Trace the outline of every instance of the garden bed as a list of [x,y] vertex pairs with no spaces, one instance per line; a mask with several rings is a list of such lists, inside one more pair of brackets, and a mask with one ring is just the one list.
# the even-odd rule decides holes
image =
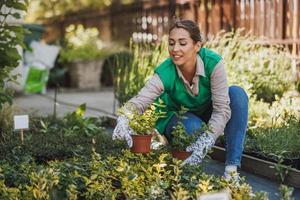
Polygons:
[[[242,160],[241,167],[244,170],[254,174],[262,176],[274,181],[279,182],[280,180],[280,172],[284,179],[285,184],[298,188],[300,188],[300,169],[299,171],[300,160],[298,159],[292,160],[288,159],[284,159],[282,163],[280,164],[273,159],[266,157],[254,152],[249,153],[245,151],[242,156]],[[226,157],[225,154],[226,153],[224,148],[218,145],[222,145],[222,142],[217,144],[218,146],[213,146],[213,151],[210,155],[213,159],[224,162]],[[110,127],[116,125],[115,119],[107,118],[105,124],[105,125]],[[283,173],[288,171],[288,174],[284,175]]]
[[[295,187],[300,188],[300,170],[299,170],[292,168],[289,169],[289,167],[284,165],[279,166],[276,162],[272,162],[268,161],[255,157],[248,155],[244,154],[243,153],[242,158],[241,168],[244,170],[252,173],[258,175],[268,178],[274,181],[278,181],[278,178],[280,171],[277,167],[282,167],[281,172],[284,172],[286,169],[288,173],[285,178],[284,183],[291,186]],[[225,153],[226,153],[224,148],[217,146],[213,146],[213,152],[209,155],[214,159],[223,162],[225,161]]]

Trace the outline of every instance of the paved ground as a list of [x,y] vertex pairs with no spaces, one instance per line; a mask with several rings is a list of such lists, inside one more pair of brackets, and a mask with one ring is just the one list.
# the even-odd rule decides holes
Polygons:
[[[114,113],[114,97],[113,92],[111,88],[106,88],[100,91],[79,92],[75,92],[71,90],[61,92],[60,90],[57,94],[57,98],[56,108],[57,116],[63,116],[65,113],[74,111],[80,104],[86,103],[87,109],[86,116],[99,116],[108,115],[112,116],[112,113]],[[14,100],[14,104],[16,108],[16,111],[18,114],[29,113],[42,116],[53,115],[54,110],[55,98],[54,90],[49,90],[46,94],[18,95]]]
[[[114,108],[114,96],[111,88],[107,88],[100,91],[80,92],[67,90],[69,91],[58,92],[57,97],[57,116],[63,116],[65,113],[74,111],[77,106],[86,102],[87,108],[86,116],[99,116],[108,115],[113,116]],[[33,114],[43,116],[49,115],[53,115],[54,107],[54,91],[50,90],[44,95],[20,95],[14,99],[14,105],[16,109],[16,114]],[[275,199],[279,199],[277,195],[278,191],[278,184],[261,177],[253,175],[243,171],[241,171],[241,175],[246,177],[246,179],[251,186],[253,187],[254,191],[265,191],[269,193],[269,197],[271,200]],[[222,175],[224,168],[224,164],[217,161],[211,160],[205,166],[205,170],[210,173],[217,175]],[[294,196],[296,200],[300,200],[300,190],[299,188],[294,191],[293,197]]]

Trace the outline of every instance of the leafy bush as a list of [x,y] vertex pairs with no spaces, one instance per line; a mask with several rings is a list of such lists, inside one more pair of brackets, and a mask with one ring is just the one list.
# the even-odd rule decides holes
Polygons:
[[194,142],[197,136],[196,137],[196,133],[195,133],[191,135],[187,133],[186,133],[184,125],[180,122],[174,127],[174,128],[172,132],[171,131],[172,139],[170,143],[170,147],[174,150],[185,151],[186,147],[188,146]]
[[283,155],[286,159],[295,158],[300,158],[300,146],[299,142],[300,138],[300,119],[295,119],[297,118],[287,116],[288,118],[285,123],[279,127],[273,126],[266,128],[260,128],[252,129],[249,133],[249,137],[246,138],[245,147],[246,151],[252,151],[257,152],[266,157],[271,157],[276,160],[277,157]]
[[[72,157],[76,155],[90,154],[94,148],[97,152],[106,153],[110,152],[115,148],[124,148],[125,146],[124,142],[114,143],[112,142],[111,135],[106,132],[102,127],[102,119],[99,118],[83,117],[85,109],[85,105],[81,105],[75,112],[68,114],[63,119],[57,119],[52,117],[42,118],[34,117],[30,119],[30,130],[25,132],[25,140],[24,145],[20,146],[19,134],[13,133],[12,130],[6,132],[10,137],[0,143],[0,159],[6,159],[7,157],[11,157],[15,159],[19,157],[17,146],[22,149],[19,151],[29,152],[32,157],[39,163],[44,163],[48,161],[57,159],[61,160]],[[105,142],[106,146],[99,145],[100,142]]]
[[24,30],[22,26],[13,24],[7,22],[7,19],[10,18],[14,20],[18,20],[22,17],[21,13],[27,10],[28,0],[22,1],[17,1],[15,0],[11,1],[5,0],[0,2],[0,65],[0,110],[4,103],[8,102],[12,105],[12,91],[5,87],[7,82],[14,81],[16,80],[17,76],[11,74],[11,71],[19,65],[19,61],[21,60],[21,56],[18,48],[22,47],[25,48],[23,41],[24,35]]
[[[165,106],[161,104],[161,105],[154,103],[151,105],[141,114],[128,103],[128,104],[123,105],[125,106],[120,109],[119,110],[120,114],[122,114],[126,116],[129,120],[129,126],[131,127],[135,134],[140,135],[148,135],[152,133],[152,132],[155,128],[156,123],[158,119],[165,117],[165,112],[159,111],[158,109],[159,107],[163,107]],[[130,112],[126,111],[127,109],[131,111]]]
[[110,51],[108,48],[104,48],[105,46],[103,42],[98,38],[99,33],[96,28],[84,28],[83,25],[71,25],[66,28],[66,47],[61,50],[60,54],[59,61],[63,63],[68,63],[76,61],[81,61],[92,60],[103,57],[108,56]]
[[[80,106],[76,111],[62,119],[48,118],[34,118],[30,132],[25,134],[25,144],[19,146],[16,133],[13,138],[0,146],[0,199],[128,199],[195,199],[201,194],[223,190],[227,188],[231,191],[232,199],[267,199],[261,192],[253,195],[251,187],[242,180],[239,186],[220,177],[206,174],[202,171],[201,166],[182,166],[180,161],[173,159],[167,149],[156,150],[146,155],[132,153],[128,150],[124,150],[127,144],[112,140],[111,136],[102,130],[100,121],[95,119],[83,118],[84,106]],[[46,155],[51,152],[51,159],[43,160],[42,165],[38,159],[38,153]],[[66,156],[62,157],[54,152],[60,148],[61,153],[72,152]],[[96,143],[91,142],[94,137]]]
[[[22,182],[18,181],[19,177],[15,177],[16,180],[15,185],[10,186],[6,185],[7,175],[1,172],[10,169],[17,171],[21,169],[16,165],[6,164],[0,163],[0,175],[1,195],[2,199],[11,199],[14,197],[21,199],[81,199],[165,199],[196,199],[201,194],[223,190],[227,188],[231,191],[232,199],[264,199],[260,193],[251,194],[252,190],[250,186],[243,181],[239,186],[223,179],[223,178],[205,174],[199,166],[180,166],[181,162],[174,159],[164,151],[154,152],[146,155],[134,154],[127,150],[124,150],[117,155],[104,158],[102,154],[93,153],[88,156],[76,157],[63,161],[57,161],[49,162],[48,165],[40,166],[33,165],[22,172],[26,180]],[[24,164],[18,163],[22,166]]]
[[116,65],[112,66],[114,69],[114,82],[116,98],[121,105],[137,94],[139,90],[143,87],[146,81],[153,73],[154,68],[166,58],[168,54],[167,45],[167,39],[163,38],[161,44],[136,43],[130,42],[130,46],[129,51],[132,54],[129,56],[125,54],[119,54],[116,58],[116,62],[111,62]]
[[249,128],[254,129],[259,127],[261,128],[280,127],[284,126],[284,125],[290,117],[293,117],[300,120],[300,96],[295,95],[292,93],[285,93],[281,99],[277,98],[272,104],[266,103],[262,101],[257,101],[252,98],[249,103]]
[[7,133],[12,131],[13,121],[13,106],[10,105],[6,103],[6,104],[3,105],[1,109],[0,107],[0,144],[2,140],[3,141],[8,140],[10,136],[10,135]]
[[203,47],[211,48],[222,56],[224,60],[230,84],[235,84],[243,87],[251,97],[254,97],[259,100],[261,99],[269,103],[274,101],[276,95],[280,97],[293,85],[291,78],[291,68],[292,60],[290,54],[282,46],[274,45],[263,45],[258,43],[256,38],[252,36],[243,34],[243,30],[240,29],[234,32],[221,32],[214,38],[206,43]]

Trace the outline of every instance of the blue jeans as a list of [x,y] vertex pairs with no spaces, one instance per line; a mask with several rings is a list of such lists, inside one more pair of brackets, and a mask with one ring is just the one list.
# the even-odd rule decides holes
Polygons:
[[[231,116],[230,120],[227,123],[224,131],[225,137],[226,159],[225,165],[235,165],[240,166],[242,153],[248,120],[248,97],[245,91],[241,87],[235,86],[231,86],[229,89]],[[210,106],[205,113],[198,117],[194,114],[188,111],[185,115],[185,119],[181,120],[184,125],[186,130],[188,134],[192,134],[196,130],[201,128],[202,121],[203,122],[207,123],[211,117],[212,111],[212,106]],[[179,119],[174,115],[168,124],[166,129],[165,134],[168,140],[172,139],[170,135],[174,126],[176,125]]]

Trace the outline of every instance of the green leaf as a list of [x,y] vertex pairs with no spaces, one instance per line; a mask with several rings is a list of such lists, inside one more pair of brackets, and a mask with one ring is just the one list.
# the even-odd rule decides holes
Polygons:
[[21,19],[21,17],[20,13],[13,13],[12,16],[17,19]]
[[9,7],[14,8],[18,10],[26,11],[27,9],[26,4],[18,2],[10,2],[12,3],[7,3],[8,8]]
[[84,113],[85,115],[86,107],[86,103],[82,104],[78,107],[77,108],[75,112],[76,115],[82,117],[83,117]]

